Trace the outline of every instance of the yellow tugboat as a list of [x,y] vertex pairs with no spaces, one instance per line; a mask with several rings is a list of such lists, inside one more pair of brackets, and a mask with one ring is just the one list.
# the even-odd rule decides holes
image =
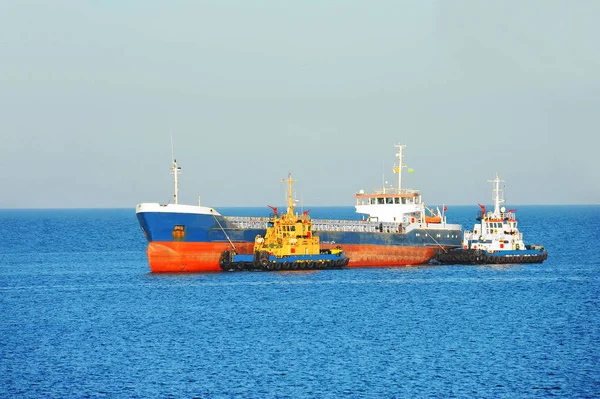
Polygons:
[[339,247],[331,249],[321,249],[319,237],[312,234],[312,223],[307,211],[300,215],[296,213],[292,193],[292,178],[290,173],[288,179],[283,181],[288,182],[287,203],[287,212],[279,217],[276,208],[270,207],[273,211],[273,216],[269,219],[264,237],[260,235],[255,236],[254,249],[254,254],[237,254],[235,250],[223,251],[220,260],[221,269],[226,271],[257,270],[308,270],[337,269],[347,266],[349,259],[344,255],[343,250]]

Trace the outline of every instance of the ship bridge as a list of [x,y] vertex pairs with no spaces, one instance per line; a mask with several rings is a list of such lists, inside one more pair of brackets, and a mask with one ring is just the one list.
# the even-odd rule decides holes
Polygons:
[[422,206],[420,193],[416,190],[401,190],[390,188],[385,190],[375,190],[371,193],[366,193],[362,190],[355,194],[356,202],[355,208],[357,213],[369,215],[369,220],[384,222],[391,222],[402,223],[405,216],[416,217],[420,215]]

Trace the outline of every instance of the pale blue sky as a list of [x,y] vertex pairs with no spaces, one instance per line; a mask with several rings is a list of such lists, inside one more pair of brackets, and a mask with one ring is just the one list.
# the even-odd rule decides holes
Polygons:
[[0,3],[0,185],[0,208],[31,207],[133,207],[140,202],[168,202],[172,196],[170,130],[174,135],[175,154],[184,172],[180,177],[180,201],[215,206],[258,206],[281,203],[284,186],[279,182],[292,172],[299,198],[307,205],[354,205],[354,192],[381,186],[383,179],[393,182],[394,143],[406,143],[405,162],[416,171],[405,175],[404,187],[420,189],[427,204],[466,204],[491,203],[491,180],[497,171],[506,182],[506,199],[511,204],[600,204],[600,45],[600,1],[227,1],[5,1]]

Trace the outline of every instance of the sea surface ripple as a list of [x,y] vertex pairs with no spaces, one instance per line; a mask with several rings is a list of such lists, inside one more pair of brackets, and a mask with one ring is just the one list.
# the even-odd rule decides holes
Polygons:
[[[132,210],[0,210],[0,382],[0,398],[509,398],[600,398],[600,256],[596,247],[600,229],[600,206],[519,206],[520,226],[527,242],[545,245],[550,255],[544,264],[489,266],[429,266],[296,272],[264,272],[156,275],[149,272],[145,252],[146,243]],[[476,209],[456,206],[447,216],[470,230]],[[352,212],[347,207],[312,209],[313,217],[340,217]],[[581,220],[586,220],[586,230],[580,230]]]

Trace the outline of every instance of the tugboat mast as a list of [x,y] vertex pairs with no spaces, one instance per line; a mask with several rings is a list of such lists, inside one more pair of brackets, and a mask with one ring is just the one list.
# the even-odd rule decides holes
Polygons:
[[287,215],[291,217],[294,213],[294,209],[293,194],[292,184],[294,181],[292,177],[291,173],[288,174],[288,179],[281,180],[281,182],[287,182],[288,184],[287,197]]
[[500,212],[500,203],[506,202],[505,201],[505,199],[501,199],[500,196],[501,189],[500,191],[499,183],[504,181],[499,179],[498,173],[496,173],[496,178],[493,180],[488,180],[488,182],[494,183],[493,197],[494,203],[494,214],[499,214]]

